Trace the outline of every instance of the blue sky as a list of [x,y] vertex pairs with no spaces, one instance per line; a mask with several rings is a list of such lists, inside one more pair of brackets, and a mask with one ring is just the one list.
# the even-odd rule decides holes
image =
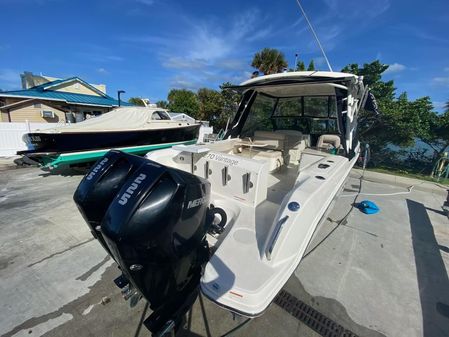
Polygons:
[[[289,62],[293,65],[295,52],[307,63],[313,58],[319,69],[325,70],[326,66],[299,11],[295,0],[272,1],[191,1],[157,0],[0,0],[1,23],[0,46],[0,88],[4,90],[20,88],[19,74],[25,70],[57,77],[78,76],[92,83],[105,83],[109,94],[114,96],[117,89],[126,89],[125,99],[131,96],[149,97],[153,101],[166,98],[169,88],[218,87],[224,80],[236,83],[248,78],[253,69],[249,66],[254,53],[264,47],[274,47],[284,52]],[[395,79],[398,93],[406,90],[411,98],[429,95],[438,111],[449,97],[449,2],[445,0],[301,0],[314,25],[334,69],[339,70],[348,63],[363,63],[378,59],[391,66],[384,79]]]

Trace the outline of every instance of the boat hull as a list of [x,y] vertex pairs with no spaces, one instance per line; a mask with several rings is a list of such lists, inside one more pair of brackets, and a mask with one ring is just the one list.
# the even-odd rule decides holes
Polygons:
[[[247,317],[258,317],[264,312],[299,264],[317,228],[332,205],[333,199],[337,196],[358,156],[349,161],[341,156],[324,157],[300,173],[293,189],[286,195],[279,208],[271,228],[267,231],[262,219],[250,209],[241,208],[240,214],[218,249],[211,258],[206,266],[201,283],[201,290],[204,295],[222,307]],[[300,209],[289,209],[288,205],[293,202],[299,203]],[[323,163],[328,163],[327,168],[319,168]],[[247,244],[242,244],[242,233]]]
[[120,149],[130,153],[139,154],[145,153],[154,149],[159,149],[172,146],[172,145],[195,142],[197,138],[200,125],[191,125],[191,126],[161,129],[130,131],[84,132],[62,133],[49,133],[39,132],[24,134],[23,139],[27,145],[28,150],[16,152],[19,155],[24,155],[32,159],[45,166],[52,166],[51,163],[61,156],[70,157],[75,159],[77,163],[95,160],[111,149]]

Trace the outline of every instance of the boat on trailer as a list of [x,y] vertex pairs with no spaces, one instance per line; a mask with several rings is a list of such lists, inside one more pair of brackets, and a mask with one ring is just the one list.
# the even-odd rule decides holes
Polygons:
[[[164,328],[167,322],[177,323],[194,299],[197,289],[218,305],[243,316],[256,317],[265,311],[297,267],[319,224],[344,185],[346,178],[360,155],[360,145],[357,139],[357,117],[362,108],[375,105],[362,78],[352,73],[318,72],[293,72],[263,76],[246,81],[233,89],[242,92],[242,101],[230,126],[222,140],[205,144],[181,145],[148,153],[145,160],[115,152],[105,155],[106,162],[99,162],[80,184],[74,198],[94,234],[120,266],[123,273],[118,283],[134,296],[147,298],[154,312],[144,324],[154,333]],[[126,169],[118,169],[115,163],[123,161]],[[101,199],[93,210],[91,205]]]
[[167,111],[161,108],[141,107],[121,107],[100,116],[77,123],[53,128],[35,131],[24,135],[23,139],[28,149],[17,153],[37,162],[43,166],[53,168],[63,164],[69,165],[95,161],[112,149],[118,149],[127,153],[142,155],[152,150],[165,148],[181,144],[194,144],[197,140],[200,124],[183,121],[172,120]]

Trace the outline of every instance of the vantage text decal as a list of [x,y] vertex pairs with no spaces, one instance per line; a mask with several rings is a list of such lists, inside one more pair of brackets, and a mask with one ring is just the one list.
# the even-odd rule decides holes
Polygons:
[[220,162],[222,162],[231,166],[235,166],[239,165],[239,161],[222,155],[213,153],[209,153],[207,156],[208,159]]

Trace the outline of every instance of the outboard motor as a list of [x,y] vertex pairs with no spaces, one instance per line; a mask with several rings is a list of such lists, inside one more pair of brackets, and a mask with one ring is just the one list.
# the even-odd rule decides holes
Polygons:
[[127,155],[120,151],[112,150],[94,164],[89,172],[81,181],[74,195],[74,200],[78,208],[89,227],[93,236],[99,241],[106,250],[110,253],[108,248],[99,230],[101,222],[106,212],[112,201],[128,178],[142,163],[141,158],[135,156]]
[[[76,190],[75,199],[87,222],[92,210],[89,205],[85,210],[86,203],[78,203],[78,200],[90,200],[99,204],[103,210],[108,202],[99,199],[104,195],[109,199],[109,205],[102,218],[99,212],[95,216],[95,222],[101,217],[100,232],[108,251],[119,265],[125,277],[138,292],[148,301],[153,312],[144,323],[149,330],[154,333],[160,331],[167,322],[171,321],[178,325],[180,319],[190,308],[197,296],[202,267],[209,257],[209,252],[205,236],[212,221],[213,214],[209,210],[210,185],[208,181],[186,172],[164,166],[149,160],[119,152],[120,157],[127,163],[134,163],[126,175],[125,181],[110,179],[110,188],[115,195],[111,201],[109,193],[98,193],[109,189],[105,186],[100,187],[90,186],[85,194]],[[108,174],[112,177],[115,170],[121,171],[120,164]],[[107,184],[98,178],[94,184]],[[83,189],[84,179],[78,189]],[[76,197],[83,194],[81,199]]]

